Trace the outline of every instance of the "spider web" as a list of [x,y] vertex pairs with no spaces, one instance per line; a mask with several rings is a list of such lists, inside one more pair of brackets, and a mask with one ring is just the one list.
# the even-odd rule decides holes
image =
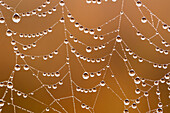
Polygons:
[[[130,26],[136,35],[150,44],[151,50],[155,49],[155,51],[163,54],[168,57],[168,49],[169,45],[160,32],[159,29],[165,29],[167,24],[160,19],[143,4],[140,7],[136,6],[138,11],[142,16],[140,16],[142,24],[150,26],[153,30],[153,34],[149,36],[137,28],[128,15],[124,7],[125,0],[120,0],[113,3],[109,3],[112,4],[121,3],[119,14],[98,27],[94,28],[88,28],[77,21],[67,6],[67,0],[62,7],[61,1],[55,6],[60,13],[57,21],[53,25],[38,33],[38,34],[37,38],[31,43],[27,44],[17,41],[17,37],[21,37],[32,38],[36,33],[26,33],[16,32],[11,28],[8,27],[8,23],[2,24],[6,26],[7,30],[11,30],[14,34],[9,38],[11,38],[16,60],[14,68],[8,80],[1,81],[1,85],[3,92],[1,104],[1,108],[2,112],[14,112],[14,113],[23,112],[37,113],[52,112],[66,113],[71,112],[78,113],[83,112],[100,113],[101,111],[96,110],[96,106],[100,106],[102,110],[108,109],[107,106],[114,104],[113,110],[108,112],[120,112],[148,112],[146,113],[155,112],[169,112],[165,110],[169,107],[169,93],[167,93],[170,88],[170,82],[168,66],[170,63],[161,63],[153,61],[138,55],[138,51],[129,46],[129,42],[125,41],[124,36],[121,32],[123,21],[129,22],[126,24]],[[27,54],[24,51],[38,47],[37,43],[46,37],[46,35],[50,35],[52,29],[53,33],[56,27],[61,24],[60,29],[62,28],[64,32],[64,40],[62,39],[61,43],[50,53],[41,55]],[[150,77],[144,77],[140,75],[134,65],[137,61],[143,65],[153,66],[157,71],[159,68],[165,73],[159,79],[149,79]],[[57,70],[49,72],[41,69],[41,66],[47,65],[46,68],[49,68],[47,63],[57,63],[52,66],[57,65]],[[88,42],[82,39],[78,34],[78,32],[84,32],[83,35],[93,38],[88,40],[100,41],[100,43],[96,42],[89,46]],[[103,33],[105,27],[113,23],[117,25],[114,30]],[[25,82],[30,89],[24,92],[19,86]],[[157,37],[162,44],[161,47],[153,40]],[[125,80],[119,76],[126,73],[129,78]],[[103,106],[104,100],[111,101],[110,97],[114,100]],[[134,93],[127,94],[126,88],[127,88]],[[108,98],[104,98],[105,94],[111,94]],[[42,65],[35,62],[48,62]],[[166,32],[170,32],[169,27],[166,27]],[[133,0],[133,6],[138,2]],[[101,1],[101,4],[110,1]],[[37,14],[38,17],[43,17],[41,14]],[[95,54],[100,51],[100,56]],[[79,26],[73,30],[73,26]],[[115,64],[121,64],[118,66],[112,66]],[[47,11],[41,13],[46,15]],[[22,81],[23,79],[28,80],[32,81]],[[3,13],[1,10],[1,16],[3,17]],[[83,83],[79,80],[83,78]],[[100,0],[95,2],[99,4]],[[106,50],[107,48],[111,48],[111,50]],[[121,103],[117,103],[118,100]],[[52,61],[54,58],[55,62]],[[17,77],[20,78],[18,81]],[[146,12],[149,13],[145,15]]]

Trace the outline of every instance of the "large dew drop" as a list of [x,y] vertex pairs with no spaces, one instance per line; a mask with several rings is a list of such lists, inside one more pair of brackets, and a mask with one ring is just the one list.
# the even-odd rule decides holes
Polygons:
[[21,16],[17,13],[15,13],[12,18],[13,22],[18,23],[20,22],[21,18]]

